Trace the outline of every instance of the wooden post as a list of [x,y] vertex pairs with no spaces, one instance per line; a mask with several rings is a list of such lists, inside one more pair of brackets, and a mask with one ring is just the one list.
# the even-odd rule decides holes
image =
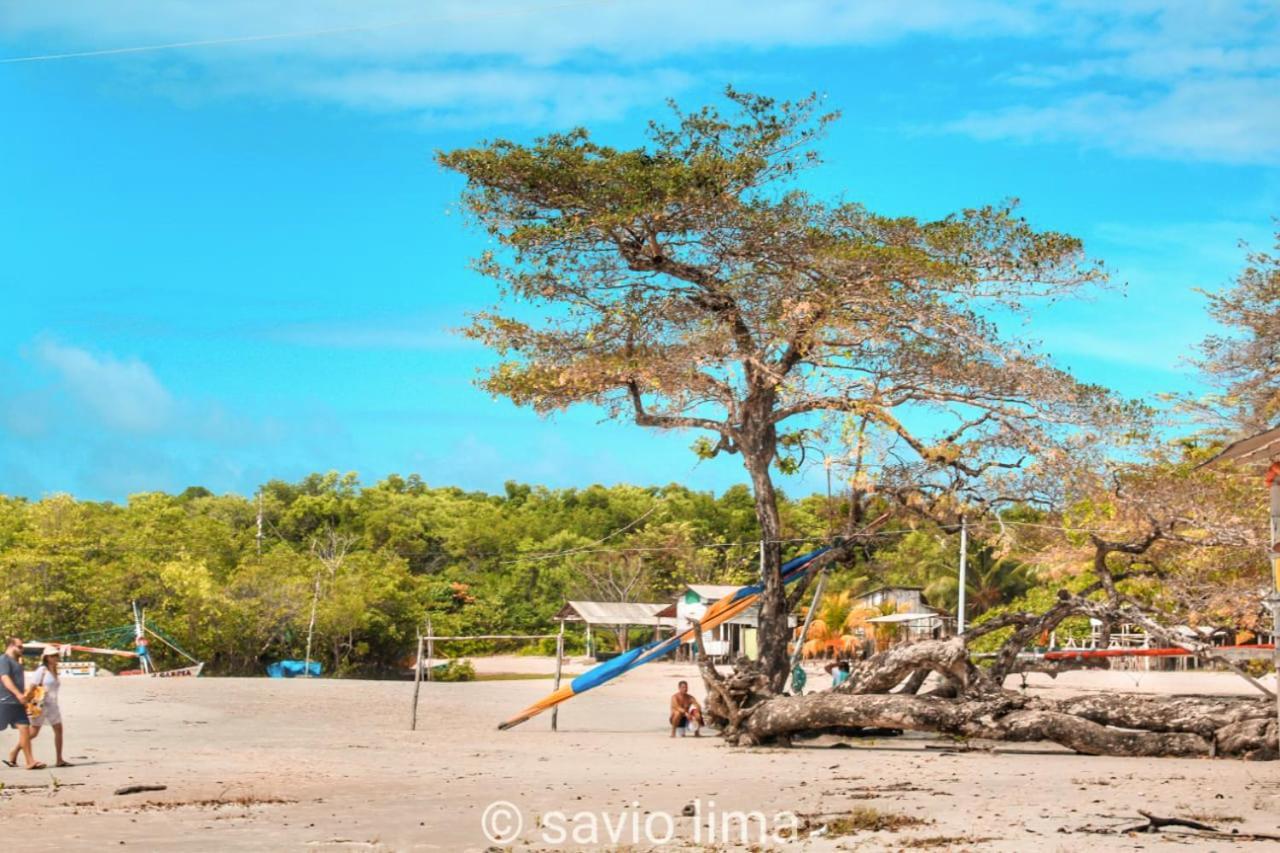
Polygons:
[[1269,475],[1272,479],[1269,486],[1270,500],[1270,531],[1272,574],[1272,592],[1268,599],[1273,618],[1272,641],[1274,646],[1273,657],[1276,673],[1277,722],[1280,726],[1280,475],[1280,460],[1272,464]]
[[[556,664],[554,688],[557,690],[561,687],[562,665],[564,653],[565,638],[564,637],[564,621],[561,619],[559,631],[556,638]],[[558,705],[553,708],[551,720],[551,727],[552,731],[558,731],[558,713],[559,707]]]
[[415,680],[411,718],[411,731],[416,730],[417,715],[419,700],[419,695],[422,677],[423,667],[423,650],[424,638],[420,632],[417,641],[417,647],[415,673]]
[[588,658],[595,659],[594,651],[591,623],[586,621],[586,654]]
[[432,673],[432,663],[434,656],[434,638],[431,620],[428,617],[427,624],[427,630],[426,641],[427,645],[426,678],[429,681],[433,680]]

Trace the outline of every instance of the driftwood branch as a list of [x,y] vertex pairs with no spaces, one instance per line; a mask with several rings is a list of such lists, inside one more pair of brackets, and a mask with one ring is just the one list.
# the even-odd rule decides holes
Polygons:
[[1106,826],[1086,826],[1078,828],[1076,832],[1099,834],[1109,834],[1158,833],[1163,829],[1173,828],[1177,834],[1191,838],[1239,841],[1280,841],[1280,835],[1254,832],[1224,831],[1214,826],[1193,819],[1174,817],[1161,817],[1144,810],[1137,811],[1145,820],[1137,823],[1129,822]]
[[[1000,625],[1016,629],[997,653],[989,672],[972,664],[966,643],[974,637],[929,640],[893,647],[857,664],[846,682],[835,690],[800,696],[775,695],[766,677],[750,661],[740,660],[732,674],[722,676],[702,653],[699,662],[710,693],[708,702],[729,742],[743,744],[788,743],[795,737],[813,733],[867,729],[891,729],[931,732],[960,738],[1018,742],[1050,741],[1082,754],[1133,756],[1234,757],[1265,759],[1280,757],[1280,731],[1273,703],[1264,697],[1172,697],[1113,693],[1081,695],[1063,699],[1024,695],[1002,687],[1008,673],[1042,668],[1017,657],[1028,642],[1073,614],[1153,626],[1147,630],[1155,637],[1169,632],[1130,602],[1096,601],[1062,592],[1056,604],[1043,614],[1016,614]],[[916,695],[926,674],[937,673],[944,681],[942,688],[927,695]]]

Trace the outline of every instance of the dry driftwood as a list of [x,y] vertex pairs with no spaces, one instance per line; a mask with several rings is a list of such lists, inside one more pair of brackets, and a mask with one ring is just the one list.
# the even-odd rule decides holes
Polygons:
[[[1131,756],[1231,757],[1269,759],[1280,757],[1274,702],[1266,697],[1181,697],[1104,693],[1058,699],[1025,695],[1002,688],[1004,676],[1017,670],[1017,652],[1023,644],[1069,616],[1084,613],[1117,617],[1117,611],[1106,604],[1065,594],[1048,613],[1004,619],[1000,627],[1015,627],[1014,635],[1001,647],[990,674],[971,664],[965,639],[931,640],[893,647],[854,666],[849,679],[836,690],[802,696],[777,695],[759,665],[742,659],[731,674],[722,674],[703,656],[699,662],[708,690],[707,715],[720,726],[729,742],[747,745],[790,742],[793,737],[858,729],[893,729],[939,733],[959,738],[1022,742],[1049,741],[1083,754]],[[916,695],[924,673],[937,673],[944,686],[928,695]],[[986,626],[966,639],[994,630]],[[906,681],[901,692],[889,692]]]
[[167,789],[167,785],[130,785],[115,790],[114,795],[127,795],[145,792],[162,791]]
[[1193,838],[1220,840],[1245,841],[1280,841],[1280,835],[1266,833],[1227,831],[1197,820],[1175,817],[1161,817],[1144,810],[1137,810],[1144,820],[1137,823],[1129,821],[1122,823],[1102,826],[1086,825],[1072,831],[1096,834],[1123,834],[1142,833],[1155,834],[1164,829],[1173,829],[1175,833]]

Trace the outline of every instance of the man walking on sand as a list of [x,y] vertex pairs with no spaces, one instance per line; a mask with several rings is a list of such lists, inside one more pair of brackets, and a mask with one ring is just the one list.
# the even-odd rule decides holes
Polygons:
[[[25,705],[30,699],[25,687],[25,675],[22,662],[23,641],[17,637],[9,637],[6,642],[5,652],[0,657],[0,732],[12,726],[18,729],[19,740],[18,745],[26,760],[26,770],[36,770],[45,768],[45,764],[35,761],[30,740],[30,727]],[[16,766],[16,762],[4,761],[8,766]]]
[[678,729],[683,737],[690,722],[694,725],[693,736],[700,737],[700,729],[703,724],[702,710],[696,700],[688,691],[688,681],[680,680],[677,691],[671,698],[670,711],[671,737],[675,737]]

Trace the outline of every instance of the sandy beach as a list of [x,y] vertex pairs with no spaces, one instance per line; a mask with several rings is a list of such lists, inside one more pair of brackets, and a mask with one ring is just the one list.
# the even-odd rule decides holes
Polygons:
[[[1138,808],[1166,816],[1193,816],[1244,832],[1280,832],[1280,763],[1084,757],[1045,744],[963,751],[923,736],[863,740],[841,749],[828,739],[791,749],[731,749],[714,737],[670,739],[664,724],[667,697],[683,676],[701,691],[692,666],[659,663],[564,705],[556,733],[547,714],[509,732],[496,732],[496,723],[551,688],[548,679],[423,685],[418,732],[408,731],[412,682],[320,680],[102,678],[67,681],[62,692],[71,768],[33,772],[1,768],[0,814],[19,831],[24,850],[486,850],[492,843],[480,824],[490,803],[505,800],[521,812],[516,849],[573,849],[588,845],[584,827],[596,823],[599,847],[722,849],[743,846],[714,834],[715,821],[730,812],[793,813],[803,820],[862,809],[862,817],[893,817],[900,827],[805,839],[804,849],[1134,850],[1167,847],[1176,839],[1088,834],[1078,829],[1136,818]],[[1034,690],[1094,689],[1237,694],[1250,688],[1229,674],[1093,672],[1031,681]],[[494,658],[475,661],[480,672],[551,672],[550,659]],[[1223,842],[1204,849],[1267,849],[1268,842]],[[52,763],[52,739],[48,731],[36,742],[38,757]],[[165,785],[162,791],[115,795],[127,785]],[[512,817],[499,815],[498,830],[513,831]],[[664,844],[645,841],[646,821]],[[703,818],[681,816],[692,805]]]

